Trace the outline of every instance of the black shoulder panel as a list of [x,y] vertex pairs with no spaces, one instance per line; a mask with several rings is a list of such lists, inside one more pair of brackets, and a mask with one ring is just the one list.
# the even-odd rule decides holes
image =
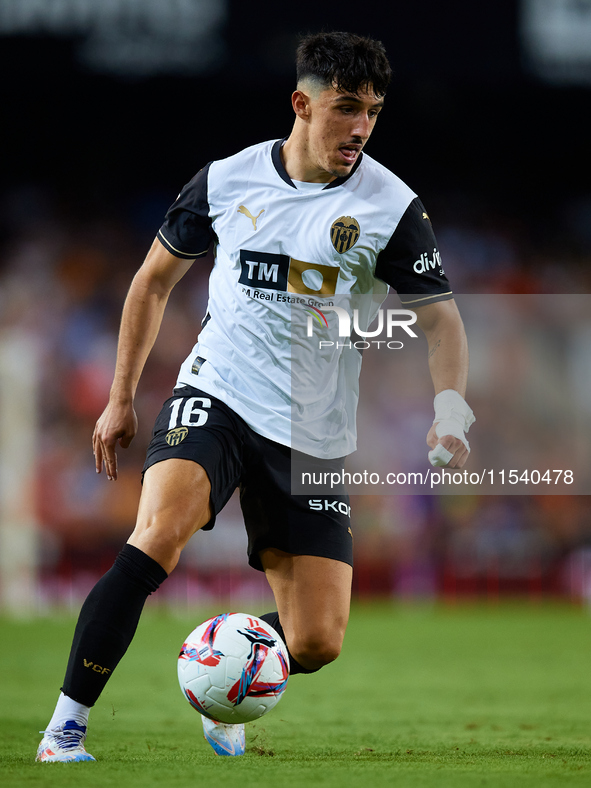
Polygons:
[[177,199],[169,209],[166,215],[164,223],[158,233],[158,238],[168,251],[175,256],[186,259],[193,259],[206,254],[214,236],[209,210],[207,182],[210,162],[200,170],[189,183],[184,186]]
[[393,287],[398,293],[403,303],[417,305],[452,298],[451,288],[443,270],[441,259],[430,220],[419,198],[415,198],[408,207],[383,251],[378,255],[375,272],[375,276]]

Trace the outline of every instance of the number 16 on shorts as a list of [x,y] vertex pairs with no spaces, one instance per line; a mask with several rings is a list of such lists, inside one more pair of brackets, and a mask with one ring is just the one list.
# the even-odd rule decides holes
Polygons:
[[204,425],[208,421],[209,414],[207,409],[211,408],[211,399],[204,397],[191,397],[187,398],[178,398],[173,400],[170,405],[171,411],[168,429],[172,430],[178,427],[199,427]]

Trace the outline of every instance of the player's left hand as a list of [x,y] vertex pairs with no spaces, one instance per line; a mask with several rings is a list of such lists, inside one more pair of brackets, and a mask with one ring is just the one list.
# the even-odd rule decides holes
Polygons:
[[[430,459],[432,464],[440,466],[442,465],[449,468],[462,468],[465,464],[468,458],[470,452],[466,445],[458,438],[451,435],[445,435],[439,438],[436,432],[436,423],[431,426],[427,438],[427,443],[431,449],[435,449],[439,445],[448,452],[451,456],[447,462],[432,462],[430,452]],[[437,452],[443,456],[443,460],[447,459],[447,455],[442,452]]]

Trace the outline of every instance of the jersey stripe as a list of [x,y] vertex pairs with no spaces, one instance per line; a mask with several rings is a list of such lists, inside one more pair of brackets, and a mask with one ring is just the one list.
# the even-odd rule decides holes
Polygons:
[[409,300],[404,300],[406,296],[399,295],[402,304],[406,305],[420,302],[429,301],[432,303],[438,301],[446,300],[450,300],[453,296],[453,291],[449,291],[444,293],[435,294]]
[[195,259],[206,254],[208,250],[207,249],[203,251],[196,254],[191,253],[191,254],[183,252],[175,247],[166,239],[161,230],[159,230],[157,235],[159,239],[165,247],[169,251],[176,256],[185,259]]

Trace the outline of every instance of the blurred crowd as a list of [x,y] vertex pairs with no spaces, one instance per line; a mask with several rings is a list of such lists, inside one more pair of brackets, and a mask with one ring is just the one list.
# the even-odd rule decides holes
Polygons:
[[[119,481],[110,483],[95,471],[91,448],[91,433],[108,397],[114,367],[118,326],[125,294],[174,195],[156,193],[89,217],[41,187],[23,187],[2,196],[4,234],[0,249],[0,343],[16,331],[33,338],[38,350],[38,463],[35,494],[40,536],[41,577],[48,600],[61,603],[83,595],[97,575],[106,569],[133,527],[140,488],[140,473],[154,418],[173,386],[179,366],[195,342],[206,307],[211,256],[197,262],[172,295],[160,333],[141,382],[136,403],[140,431],[129,449],[120,451]],[[591,600],[591,518],[587,496],[393,496],[359,495],[353,498],[356,550],[355,590],[359,595],[394,594],[407,597],[524,594],[534,597],[558,593]],[[591,257],[578,247],[555,249],[533,239],[507,222],[490,216],[485,226],[434,223],[446,271],[457,293],[589,293],[591,289]],[[189,546],[166,594],[177,599],[205,599],[230,593],[263,594],[260,575],[246,566],[246,544],[238,504],[234,497],[211,534],[199,534]],[[403,423],[413,416],[411,403],[407,412],[392,415]],[[368,389],[379,387],[378,380],[364,383]]]

